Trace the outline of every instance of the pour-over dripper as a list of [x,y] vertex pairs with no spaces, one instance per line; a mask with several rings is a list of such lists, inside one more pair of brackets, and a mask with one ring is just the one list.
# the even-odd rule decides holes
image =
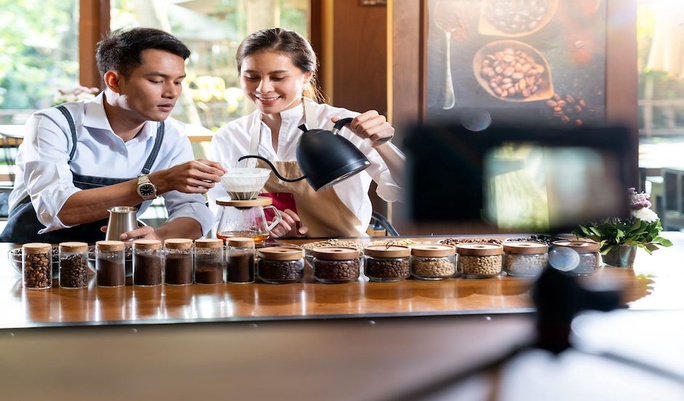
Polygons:
[[245,168],[231,168],[221,179],[221,184],[229,195],[232,200],[248,200],[255,199],[261,192],[270,175],[271,171],[265,168],[254,168],[249,167]]

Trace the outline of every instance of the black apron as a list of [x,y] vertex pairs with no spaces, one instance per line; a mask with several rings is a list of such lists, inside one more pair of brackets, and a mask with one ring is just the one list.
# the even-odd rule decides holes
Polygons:
[[[37,232],[45,227],[37,218],[37,214],[28,195],[9,213],[7,225],[0,236],[0,241],[24,244],[31,242],[41,242],[55,244],[62,242],[75,241],[90,243],[105,239],[105,233],[100,229],[108,224],[108,218],[67,228],[52,231],[42,234]],[[126,178],[110,178],[87,176],[77,174],[72,171],[74,185],[81,189],[90,189],[103,187],[131,180],[136,177]],[[158,128],[154,146],[142,169],[140,174],[149,174],[152,166],[158,155],[164,136],[164,122],[160,122]],[[73,158],[76,149],[77,137],[75,125],[72,116],[64,106],[57,106],[69,123],[73,145],[70,154],[69,164]]]

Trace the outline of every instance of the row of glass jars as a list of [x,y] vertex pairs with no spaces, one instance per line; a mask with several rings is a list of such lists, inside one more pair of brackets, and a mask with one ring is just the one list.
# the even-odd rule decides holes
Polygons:
[[[428,244],[409,247],[392,245],[365,247],[363,254],[359,249],[339,247],[325,247],[313,249],[310,256],[314,280],[325,283],[349,282],[358,280],[363,265],[365,275],[370,281],[383,282],[401,281],[409,277],[424,280],[439,280],[453,277],[474,278],[487,278],[497,276],[504,272],[512,276],[536,276],[549,265],[574,275],[589,275],[601,265],[598,243],[583,241],[559,241],[554,243],[551,253],[545,243],[513,242],[502,245],[474,243],[456,245]],[[133,242],[133,284],[141,286],[202,284],[216,284],[224,281],[238,283],[253,283],[256,277],[267,283],[300,282],[304,276],[304,250],[296,247],[269,247],[255,251],[253,239],[247,238],[230,238],[224,255],[224,242],[220,239],[169,239],[164,242],[153,240],[138,240]],[[126,281],[124,243],[120,241],[99,241],[95,248],[95,268],[98,286],[111,287],[124,286]],[[49,244],[33,243],[22,246],[23,282],[25,288],[48,288],[52,285],[51,248]],[[88,245],[84,243],[67,242],[59,245],[60,286],[68,288],[82,288],[87,286],[88,261],[87,256]]]
[[[584,241],[559,241],[554,243],[551,252],[546,244],[527,242],[512,242],[501,245],[477,243],[461,244],[454,246],[438,244],[417,245],[410,247],[389,245],[366,247],[363,254],[358,249],[330,247],[316,248],[311,253],[311,262],[314,279],[319,282],[332,283],[356,281],[360,275],[362,263],[364,268],[364,274],[370,281],[383,282],[400,281],[410,277],[423,280],[440,280],[454,277],[473,278],[485,278],[496,277],[504,272],[510,276],[537,277],[551,262],[555,268],[572,275],[590,275],[601,265],[598,243]],[[259,252],[257,275],[264,281],[273,283],[299,281],[303,278],[302,250],[283,248],[267,248]]]
[[[134,285],[142,286],[204,284],[224,283],[224,272],[226,272],[226,282],[254,282],[254,241],[250,238],[231,238],[228,242],[228,248],[224,253],[224,241],[220,239],[168,239],[163,242],[158,240],[137,240],[132,242],[132,280]],[[103,287],[118,287],[126,285],[126,243],[119,241],[99,241],[95,244],[94,261],[94,270],[97,285]],[[88,244],[83,242],[65,242],[59,244],[58,269],[60,287],[69,288],[86,288],[91,268],[88,256]],[[45,243],[30,243],[22,245],[22,282],[24,288],[39,289],[51,288],[53,282],[52,257],[52,245]]]

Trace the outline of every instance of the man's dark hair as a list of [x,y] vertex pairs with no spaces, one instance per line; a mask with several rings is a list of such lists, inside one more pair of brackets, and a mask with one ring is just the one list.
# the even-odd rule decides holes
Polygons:
[[158,29],[137,27],[139,28],[122,29],[112,32],[109,36],[98,43],[96,58],[98,69],[102,77],[109,70],[117,71],[125,77],[129,77],[133,70],[142,64],[142,51],[150,49],[162,50],[186,59],[190,56],[191,52],[177,37]]

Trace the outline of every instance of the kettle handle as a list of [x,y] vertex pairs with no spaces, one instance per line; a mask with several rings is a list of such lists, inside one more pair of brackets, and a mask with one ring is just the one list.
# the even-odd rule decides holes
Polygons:
[[354,118],[349,117],[348,118],[344,118],[337,121],[334,125],[332,131],[333,134],[337,134],[344,126],[352,122]]

